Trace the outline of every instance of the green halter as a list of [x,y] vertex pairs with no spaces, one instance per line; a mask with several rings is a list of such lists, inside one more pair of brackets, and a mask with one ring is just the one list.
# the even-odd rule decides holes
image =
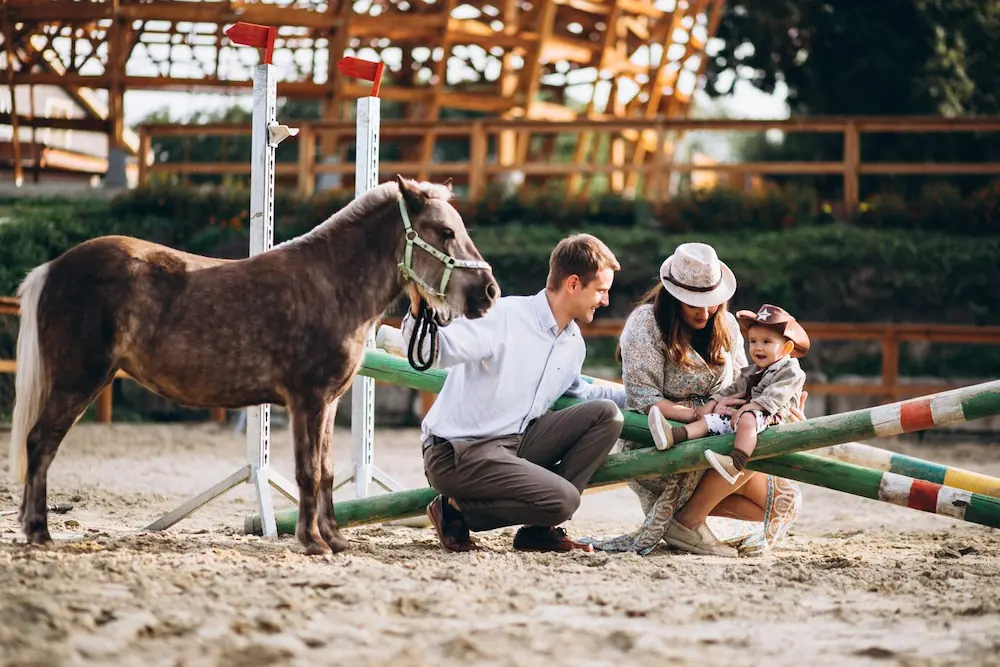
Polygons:
[[[406,238],[406,243],[403,262],[398,265],[403,278],[411,280],[424,289],[427,293],[440,298],[444,298],[447,285],[454,267],[491,270],[491,266],[484,261],[457,259],[444,253],[421,239],[413,228],[405,206],[404,200],[401,196],[398,201]],[[445,266],[441,281],[439,290],[434,290],[415,273],[412,268],[412,253],[415,244],[442,262]]]

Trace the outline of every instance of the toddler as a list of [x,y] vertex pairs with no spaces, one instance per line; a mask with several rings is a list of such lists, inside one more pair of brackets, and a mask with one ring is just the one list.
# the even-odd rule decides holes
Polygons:
[[732,453],[725,456],[706,449],[705,455],[712,467],[731,484],[735,483],[756,447],[758,434],[770,425],[786,421],[792,407],[798,407],[806,377],[797,360],[808,352],[810,345],[809,337],[795,318],[778,306],[764,304],[756,313],[744,310],[737,313],[741,329],[748,342],[750,361],[734,382],[711,397],[708,408],[713,411],[719,399],[735,395],[746,401],[731,417],[712,413],[688,424],[672,428],[655,405],[648,412],[648,422],[656,447],[661,451],[678,443],[711,435],[736,434]]

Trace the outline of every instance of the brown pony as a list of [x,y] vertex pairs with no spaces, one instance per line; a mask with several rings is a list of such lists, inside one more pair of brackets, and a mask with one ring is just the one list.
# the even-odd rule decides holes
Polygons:
[[339,399],[350,385],[363,359],[365,333],[398,298],[406,281],[416,283],[442,327],[461,314],[471,319],[483,316],[499,296],[499,288],[450,201],[450,187],[397,178],[372,189],[304,235],[246,259],[224,260],[198,256],[126,236],[106,236],[84,242],[31,272],[20,286],[21,308],[15,402],[10,448],[10,473],[25,484],[19,519],[29,543],[48,543],[46,488],[47,470],[68,430],[120,369],[152,391],[185,406],[237,408],[266,403],[286,406],[291,414],[300,503],[296,536],[309,554],[339,552],[349,545],[338,529],[333,508],[332,422]]

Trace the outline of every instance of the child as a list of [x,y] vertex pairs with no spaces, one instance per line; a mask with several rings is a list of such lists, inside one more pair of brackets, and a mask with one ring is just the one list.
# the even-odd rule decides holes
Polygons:
[[764,304],[757,313],[743,310],[736,313],[740,326],[749,343],[750,363],[731,384],[712,396],[708,408],[714,410],[719,398],[737,396],[746,401],[731,417],[712,413],[686,425],[671,428],[655,405],[649,410],[648,421],[657,449],[664,450],[684,440],[731,433],[736,432],[733,453],[724,456],[707,449],[705,455],[712,467],[731,484],[735,484],[757,444],[757,434],[770,425],[786,421],[792,407],[798,407],[806,377],[797,360],[809,351],[810,338],[793,317],[780,307]]

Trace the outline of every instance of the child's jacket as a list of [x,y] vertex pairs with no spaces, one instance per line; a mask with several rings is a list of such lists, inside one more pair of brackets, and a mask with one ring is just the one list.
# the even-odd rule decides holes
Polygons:
[[733,383],[713,395],[712,399],[717,400],[724,397],[737,396],[761,406],[767,415],[772,417],[775,422],[787,420],[793,407],[798,407],[806,377],[799,364],[798,360],[789,356],[779,360],[764,369],[759,369],[753,362],[742,370]]

